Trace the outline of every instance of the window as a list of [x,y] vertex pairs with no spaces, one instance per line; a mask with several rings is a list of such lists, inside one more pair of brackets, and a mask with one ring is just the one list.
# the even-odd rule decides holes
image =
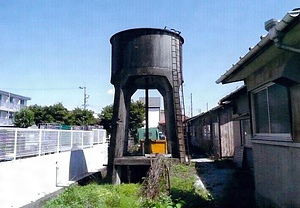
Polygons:
[[20,105],[24,105],[25,103],[25,101],[24,100],[20,100]]
[[12,112],[9,112],[8,114],[8,118],[11,119],[13,119],[14,116]]
[[257,90],[252,93],[253,110],[254,122],[253,120],[254,128],[254,134],[290,134],[291,132],[290,104],[289,103],[289,93],[288,89],[284,86],[277,84],[271,84]]
[[209,140],[210,138],[210,125],[207,125],[203,126],[203,138]]
[[213,137],[214,139],[218,139],[219,137],[219,123],[213,123],[212,126],[212,131]]

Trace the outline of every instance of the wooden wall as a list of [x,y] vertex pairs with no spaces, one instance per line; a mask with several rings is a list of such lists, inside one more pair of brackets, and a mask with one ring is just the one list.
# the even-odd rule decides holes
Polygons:
[[291,104],[292,110],[292,120],[293,120],[292,124],[293,132],[292,131],[293,136],[293,140],[296,142],[300,142],[300,105],[300,84],[297,85],[290,88],[291,97],[291,101],[292,105]]

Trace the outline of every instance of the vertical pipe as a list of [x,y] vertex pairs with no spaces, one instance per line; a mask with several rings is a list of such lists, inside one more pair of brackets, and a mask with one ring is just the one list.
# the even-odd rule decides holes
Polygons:
[[145,97],[145,111],[146,115],[145,113],[146,123],[146,138],[144,139],[149,140],[149,111],[148,113],[149,107],[149,93],[148,84],[148,80],[146,77],[146,82]]
[[59,165],[57,160],[56,163],[56,176],[55,174],[56,178],[56,187],[58,187],[59,181],[58,183],[59,175]]
[[145,135],[146,133],[145,142],[145,146],[144,144],[145,152],[146,154],[150,154],[151,153],[151,149],[149,137],[149,111],[148,113],[149,105],[149,82],[148,78],[145,78],[145,116],[146,124]]

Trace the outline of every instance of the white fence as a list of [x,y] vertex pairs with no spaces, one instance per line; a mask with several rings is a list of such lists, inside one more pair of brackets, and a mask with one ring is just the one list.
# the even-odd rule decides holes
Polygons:
[[106,141],[106,130],[102,129],[95,129],[91,131],[71,130],[63,130],[41,129],[33,129],[11,128],[0,128],[0,161],[13,160],[20,158],[28,157],[33,156],[37,156],[54,153],[58,153],[64,151],[69,151],[75,148],[77,149],[81,149],[93,147],[93,145],[105,143]]

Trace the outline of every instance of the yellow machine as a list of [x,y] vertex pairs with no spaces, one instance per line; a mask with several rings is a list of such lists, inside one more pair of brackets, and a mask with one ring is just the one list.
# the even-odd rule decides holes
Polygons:
[[[149,128],[149,136],[151,147],[151,153],[154,154],[167,154],[167,141],[165,136],[160,132],[159,133],[157,128]],[[138,130],[138,137],[140,141],[142,152],[144,148],[145,138],[145,129],[143,128],[139,129]]]

